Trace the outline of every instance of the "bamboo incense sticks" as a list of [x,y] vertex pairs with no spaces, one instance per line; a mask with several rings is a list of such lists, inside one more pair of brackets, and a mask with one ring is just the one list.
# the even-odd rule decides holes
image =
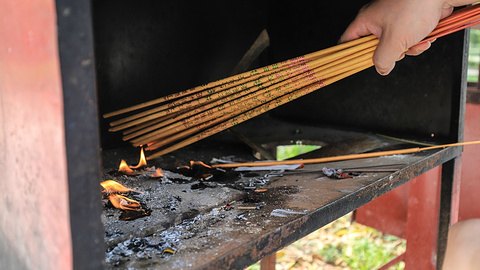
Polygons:
[[113,112],[105,114],[104,117],[107,118],[140,109],[150,106],[170,101],[174,99],[197,93],[199,91],[218,86],[227,84],[240,79],[256,79],[266,70],[273,70],[287,66],[291,66],[295,61],[299,62],[303,59],[305,60],[318,58],[324,55],[327,55],[344,49],[350,47],[375,39],[375,36],[369,36],[352,41],[349,43],[342,44],[316,52],[302,56],[279,63],[246,72],[206,84],[173,94],[157,99],[130,107]]
[[[152,159],[196,142],[268,111],[307,94],[373,66],[372,57],[379,40],[375,36],[371,35],[362,38],[278,63],[259,68],[160,98],[103,115],[105,118],[117,116],[129,113],[130,115],[111,122],[109,130],[113,132],[122,131],[124,140],[131,142],[133,146],[145,146],[145,150],[157,151],[146,158]],[[435,39],[478,23],[480,19],[480,5],[475,5],[457,11],[440,22],[432,33],[421,42],[436,40]]]
[[[152,159],[163,155],[193,143],[231,127],[241,123],[274,108],[284,104],[313,91],[325,85],[332,83],[356,73],[373,65],[370,60],[370,62],[363,65],[346,73],[341,74],[337,76],[316,84],[310,85],[286,96],[282,96],[281,98],[273,100],[258,107],[250,111],[246,114],[242,114],[242,117],[238,117],[232,118],[218,125],[204,131],[194,136],[190,137],[174,145],[157,152],[157,153],[151,155],[146,159]],[[145,150],[154,150],[158,148],[159,144],[164,144],[172,142],[166,138],[160,142],[156,142],[148,146]],[[191,129],[177,135],[177,137],[172,137],[172,139],[178,139],[178,137],[191,135]],[[206,124],[212,124],[207,122]]]

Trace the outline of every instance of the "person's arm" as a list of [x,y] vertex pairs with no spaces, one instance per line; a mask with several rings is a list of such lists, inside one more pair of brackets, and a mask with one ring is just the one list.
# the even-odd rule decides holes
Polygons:
[[432,45],[428,42],[417,44],[421,41],[434,30],[440,19],[444,18],[452,13],[453,7],[460,6],[476,2],[471,0],[459,0],[455,1],[437,0],[375,0],[362,8],[353,22],[347,28],[341,37],[339,42],[346,42],[367,35],[372,34],[378,37],[380,41],[373,57],[373,61],[378,73],[382,75],[387,75],[393,70],[396,61],[401,59],[406,55],[417,55],[428,49]]
[[445,270],[455,270],[459,269],[464,270],[470,270],[479,269],[480,265],[480,219],[469,219],[471,220],[462,221],[455,224],[449,229],[446,251],[442,269]]

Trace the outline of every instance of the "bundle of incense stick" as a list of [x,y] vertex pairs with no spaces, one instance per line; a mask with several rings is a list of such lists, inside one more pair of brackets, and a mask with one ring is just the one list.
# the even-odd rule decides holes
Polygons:
[[[155,158],[193,143],[231,127],[314,91],[373,66],[372,57],[379,40],[374,35],[365,37],[285,61],[246,72],[127,108],[103,115],[107,118],[127,113],[133,114],[110,123],[110,132],[123,131],[123,140],[131,142],[133,146],[144,146],[147,151],[157,150],[146,159]],[[435,30],[421,42],[426,42],[469,27],[480,22],[480,4],[454,11],[450,16],[439,22]]]

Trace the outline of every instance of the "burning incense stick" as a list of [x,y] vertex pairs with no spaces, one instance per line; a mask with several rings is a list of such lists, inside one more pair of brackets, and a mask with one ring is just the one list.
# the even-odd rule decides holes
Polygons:
[[395,155],[409,154],[421,152],[429,150],[451,147],[458,146],[470,145],[475,144],[480,144],[480,141],[472,141],[470,142],[465,142],[448,144],[419,148],[419,147],[397,150],[386,151],[367,153],[347,155],[330,157],[298,160],[270,161],[249,162],[243,163],[237,163],[215,164],[210,166],[213,168],[225,168],[248,167],[269,166],[280,165],[303,164],[325,163],[328,162],[341,161],[368,158]]
[[[135,146],[147,145],[146,150],[162,149],[146,158],[151,159],[165,154],[195,142],[245,121],[286,103],[372,66],[372,55],[379,41],[375,36],[371,35],[362,38],[285,61],[246,72],[144,103],[104,115],[104,117],[110,117],[143,109],[147,110],[112,122],[110,131],[122,131],[124,135],[123,139],[129,141]],[[432,33],[421,42],[432,41],[437,38],[465,28],[477,23],[480,18],[480,4],[456,11],[450,16],[440,22]]]

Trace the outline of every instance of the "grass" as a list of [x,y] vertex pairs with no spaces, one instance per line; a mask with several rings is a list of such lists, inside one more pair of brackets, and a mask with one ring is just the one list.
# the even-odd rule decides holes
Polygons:
[[291,158],[311,151],[321,148],[321,146],[317,145],[305,145],[300,142],[300,141],[296,143],[298,144],[286,145],[281,145],[277,146],[276,150],[277,156],[276,155],[277,160],[283,160]]
[[467,81],[473,83],[478,83],[480,56],[480,29],[471,29],[470,32],[470,36],[469,53],[468,62],[469,60],[468,66]]
[[[277,253],[276,257],[277,261],[276,266],[277,270],[317,269],[322,270],[356,269],[363,270],[377,269],[404,252],[406,248],[406,241],[390,235],[386,235],[372,228],[356,223],[350,223],[350,214],[331,223],[303,238],[295,242]],[[400,270],[405,268],[403,262],[389,268],[391,269]],[[246,268],[249,270],[260,270],[260,266],[258,263]]]

